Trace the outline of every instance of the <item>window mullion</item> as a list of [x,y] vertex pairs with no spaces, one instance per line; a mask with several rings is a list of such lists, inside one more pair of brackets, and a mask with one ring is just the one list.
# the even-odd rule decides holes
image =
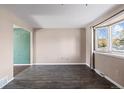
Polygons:
[[112,35],[111,26],[109,26],[109,41],[108,39],[109,45],[109,50],[107,51],[112,52]]

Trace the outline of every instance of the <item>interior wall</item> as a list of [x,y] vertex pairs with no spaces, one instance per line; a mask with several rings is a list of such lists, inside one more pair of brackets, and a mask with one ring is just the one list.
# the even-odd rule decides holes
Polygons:
[[124,86],[124,58],[113,57],[113,56],[101,54],[96,53],[95,56],[96,70],[100,71],[107,76],[113,80],[117,82],[115,83],[121,84],[119,85]]
[[0,80],[4,78],[7,78],[9,80],[13,78],[13,24],[15,24],[28,29],[31,31],[32,30],[31,27],[24,22],[20,19],[17,17],[12,13],[6,10],[1,7],[0,8],[0,64],[1,62],[0,69]]
[[90,66],[91,58],[91,40],[92,42],[91,37],[91,32],[92,34],[91,30],[92,31],[90,27],[87,27],[86,30],[86,64]]
[[83,63],[86,63],[86,32],[85,28],[81,28],[80,31],[80,42],[79,40],[80,44],[80,53],[81,59]]
[[[109,56],[104,56],[104,58],[101,56],[103,55],[97,54],[97,57],[95,54],[95,67],[96,65],[95,69],[99,70],[101,72],[106,74],[104,75],[106,75],[116,82],[117,82],[121,85],[124,85],[124,84],[123,84],[119,82],[124,80],[121,78],[114,79],[115,76],[113,76],[114,72],[113,71],[113,67],[114,65],[118,65],[118,67],[121,67],[119,68],[124,70],[124,64],[123,66],[121,62],[124,61],[123,59],[113,58],[112,56],[112,58],[107,57]],[[100,17],[96,19],[96,20],[86,26],[86,42],[87,40],[86,45],[86,62],[89,66],[90,64],[91,63],[93,59],[91,58],[93,57],[92,50],[92,45],[93,47],[92,42],[92,31],[91,27],[102,21],[116,13],[121,10],[124,9],[124,5],[119,5],[115,7]],[[110,66],[112,67],[108,68],[110,70],[106,70],[105,63],[109,66]],[[114,62],[113,63],[113,59],[116,61]],[[118,77],[117,74],[116,77]],[[107,62],[104,61],[106,60]],[[123,61],[118,61],[121,60]]]
[[65,63],[85,63],[85,53],[86,48],[85,39],[85,30],[83,29],[42,29],[34,32],[34,63],[41,63],[39,64],[48,63],[54,63],[58,64]]

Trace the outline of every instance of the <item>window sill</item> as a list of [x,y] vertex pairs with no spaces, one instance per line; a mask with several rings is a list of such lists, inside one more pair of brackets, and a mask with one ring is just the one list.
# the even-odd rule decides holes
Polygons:
[[95,54],[99,54],[109,56],[119,58],[124,59],[124,54],[117,53],[113,52],[115,53],[111,52],[111,53],[104,52],[94,51]]

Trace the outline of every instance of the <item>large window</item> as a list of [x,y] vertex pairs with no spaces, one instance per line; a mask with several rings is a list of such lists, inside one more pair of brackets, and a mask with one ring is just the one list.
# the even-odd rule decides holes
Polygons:
[[108,27],[103,27],[101,28],[97,28],[96,31],[96,46],[97,50],[102,50],[106,51],[108,48]]
[[95,38],[96,38],[95,42],[96,42],[95,46],[95,50],[98,51],[109,52],[107,51],[114,52],[124,52],[124,21],[120,21],[122,22],[115,23],[115,24],[104,27],[100,27],[95,29]]
[[122,52],[124,51],[124,21],[120,22],[116,24],[112,25],[111,32],[112,30],[112,50],[115,51],[121,51],[119,52],[123,51]]

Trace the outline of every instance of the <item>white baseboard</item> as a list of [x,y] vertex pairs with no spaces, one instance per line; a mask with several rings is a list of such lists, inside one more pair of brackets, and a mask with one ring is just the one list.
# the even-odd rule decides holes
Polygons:
[[107,76],[105,76],[105,78],[114,84],[121,89],[124,89],[124,87],[119,84],[118,83],[114,81],[110,78]]
[[32,65],[86,65],[86,63],[35,63]]
[[93,70],[102,77],[104,76],[99,73],[103,73],[96,69]]
[[24,66],[29,65],[33,65],[31,64],[14,64],[14,66],[19,66],[26,65]]
[[19,66],[26,65],[24,66],[29,65],[88,65],[85,63],[33,63],[31,64],[14,64],[14,66]]
[[86,63],[85,63],[89,68],[90,66],[90,65]]
[[14,79],[14,77],[13,77],[10,79],[5,81],[4,83],[0,85],[0,89],[1,89]]
[[[124,89],[124,87],[119,84],[104,74],[104,78],[106,78],[106,79],[114,84],[121,89]],[[94,69],[94,71],[98,74],[103,77],[100,73],[103,73],[99,71],[100,70]]]

